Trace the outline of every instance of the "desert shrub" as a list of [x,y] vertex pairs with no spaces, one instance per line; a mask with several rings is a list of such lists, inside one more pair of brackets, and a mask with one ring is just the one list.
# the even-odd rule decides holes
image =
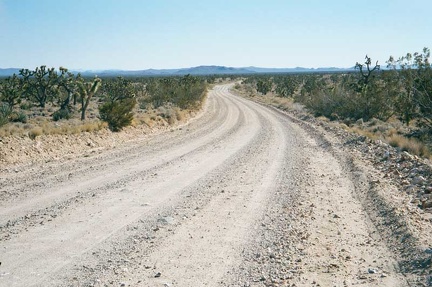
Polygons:
[[70,119],[72,115],[68,109],[61,109],[55,112],[54,112],[52,116],[54,121],[58,121],[62,119]]
[[359,73],[342,75],[305,75],[300,93],[295,95],[294,99],[302,104],[317,116],[325,116],[331,119],[354,120],[362,119],[366,121],[372,118],[377,118],[385,121],[394,114],[394,103],[393,94],[389,92],[390,84],[383,80],[382,75],[378,70],[378,65],[370,69],[370,58],[366,57],[365,65],[356,64],[362,69],[370,70],[370,74]]
[[430,48],[424,48],[422,52],[409,53],[405,56],[401,57],[397,60],[391,56],[387,62],[389,68],[391,68],[390,74],[393,86],[397,87],[397,112],[403,121],[409,124],[411,120],[417,119],[418,123],[432,130],[432,68],[430,62]]
[[351,118],[355,118],[354,114],[357,112],[356,101],[349,97],[346,88],[342,85],[329,85],[322,79],[315,77],[311,77],[306,80],[304,85],[301,90],[301,93],[295,97],[296,101],[304,104],[306,108],[313,112],[317,116],[324,116],[333,120],[346,117]]
[[268,79],[259,79],[256,84],[256,90],[260,93],[264,95],[271,91],[272,87],[272,82]]
[[136,119],[139,124],[144,124],[150,127],[154,126],[153,125],[153,121],[151,120],[151,116],[148,114],[143,114],[141,115]]
[[176,122],[176,118],[172,116],[171,116],[168,118],[167,119],[169,125],[174,125]]
[[376,140],[380,138],[378,135],[370,131],[356,127],[346,127],[345,130],[356,133],[360,135],[365,136],[371,139]]
[[386,140],[391,146],[400,148],[401,150],[410,152],[411,153],[419,156],[426,157],[430,157],[430,152],[426,145],[418,140],[413,138],[407,138],[401,135],[395,134],[392,135],[386,138]]
[[29,138],[30,138],[34,140],[37,136],[39,136],[43,134],[43,129],[40,127],[34,127],[36,128],[32,128],[28,133]]
[[107,122],[109,128],[113,131],[120,131],[124,127],[131,125],[133,118],[133,113],[132,111],[136,104],[136,101],[133,97],[128,99],[124,99],[120,101],[108,102],[103,104],[99,107],[99,111],[101,120]]
[[111,81],[107,81],[102,87],[103,97],[105,102],[99,106],[100,119],[106,122],[112,131],[119,131],[123,128],[132,124],[133,116],[133,110],[137,102],[135,95],[135,90],[132,81],[119,77]]
[[12,112],[10,116],[10,121],[12,122],[16,122],[27,123],[27,116],[24,112],[18,111],[14,111],[16,112]]
[[316,91],[313,97],[309,97],[303,100],[302,102],[309,110],[313,111],[316,116],[323,116],[334,119],[339,115],[335,112],[337,105],[341,104],[337,99],[334,94],[328,93],[321,91]]
[[177,121],[182,121],[186,118],[185,113],[186,112],[179,109],[180,108],[175,108],[175,114]]
[[29,102],[22,102],[19,106],[21,110],[31,110],[33,107],[33,103],[28,101]]
[[152,106],[149,100],[149,98],[145,97],[142,97],[138,98],[138,105],[140,109],[145,110],[149,109]]
[[296,92],[300,86],[300,82],[299,77],[298,75],[292,75],[284,76],[286,75],[282,76],[275,76],[274,75],[273,80],[276,86],[275,89],[276,94],[281,97],[293,97],[293,96]]
[[154,108],[158,108],[158,107],[162,106],[169,101],[169,95],[173,93],[169,91],[169,87],[173,85],[171,79],[159,79],[161,80],[151,82],[146,86],[147,92],[150,95],[147,97],[139,99],[141,109],[150,105]]
[[172,103],[182,109],[195,109],[199,107],[205,98],[207,86],[205,81],[202,79],[188,75],[185,76],[180,78],[172,78],[174,77],[160,79],[152,81],[146,86],[147,92],[149,96],[144,99],[140,100],[140,106],[144,107],[148,103],[152,104],[155,109],[168,103]]
[[10,104],[4,103],[0,103],[0,126],[2,126],[6,124],[10,121],[10,117],[12,113],[12,108],[8,105]]
[[0,128],[0,137],[15,136],[19,136],[26,135],[29,128],[26,127],[28,126],[21,123],[11,123]]

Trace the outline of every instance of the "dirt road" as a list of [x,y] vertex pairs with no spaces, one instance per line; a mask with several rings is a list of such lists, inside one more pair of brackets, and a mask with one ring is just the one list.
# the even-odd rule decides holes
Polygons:
[[396,260],[375,228],[354,191],[357,183],[337,158],[327,150],[318,137],[282,113],[233,95],[229,91],[230,85],[219,85],[211,91],[203,114],[183,127],[154,137],[138,139],[115,149],[88,157],[3,170],[0,179],[0,286],[292,286],[349,286],[354,283],[363,286],[406,286],[405,277],[398,272]]

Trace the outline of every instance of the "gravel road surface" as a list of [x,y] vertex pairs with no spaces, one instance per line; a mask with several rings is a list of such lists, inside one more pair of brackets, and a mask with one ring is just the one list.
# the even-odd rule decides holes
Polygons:
[[234,95],[229,92],[231,85],[219,85],[210,91],[203,114],[186,125],[164,133],[131,141],[120,147],[82,158],[24,166],[18,169],[4,169],[0,175],[0,286],[352,286],[407,286],[406,277],[399,272],[395,258],[371,220],[355,191],[360,183],[342,160],[335,155],[322,140],[322,136],[306,128],[285,114]]

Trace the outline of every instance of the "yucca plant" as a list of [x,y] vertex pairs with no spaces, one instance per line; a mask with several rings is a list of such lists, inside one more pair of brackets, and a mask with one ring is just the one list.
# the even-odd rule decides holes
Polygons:
[[0,126],[2,126],[6,124],[10,121],[10,117],[12,113],[12,109],[9,104],[5,103],[0,103]]

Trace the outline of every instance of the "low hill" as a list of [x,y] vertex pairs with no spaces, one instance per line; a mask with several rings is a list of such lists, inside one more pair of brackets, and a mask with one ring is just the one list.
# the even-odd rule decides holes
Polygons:
[[[238,74],[271,73],[304,73],[348,71],[353,70],[353,68],[338,68],[334,67],[320,68],[305,68],[301,67],[291,68],[264,68],[251,66],[249,67],[231,67],[211,65],[204,65],[195,67],[176,69],[157,69],[135,70],[72,70],[75,74],[80,73],[84,76],[114,77],[118,76],[129,77],[156,76],[187,75],[187,74],[196,75],[223,75]],[[14,74],[18,74],[20,69],[18,68],[8,68],[4,69],[0,69],[0,77],[6,77]]]

